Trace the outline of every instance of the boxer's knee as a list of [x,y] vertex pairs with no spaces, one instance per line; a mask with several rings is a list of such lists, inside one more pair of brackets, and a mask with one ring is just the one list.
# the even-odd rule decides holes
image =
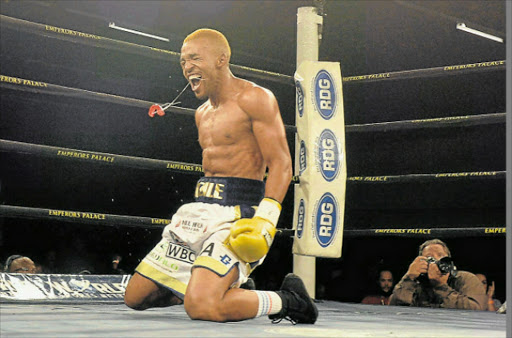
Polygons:
[[184,307],[186,312],[191,319],[204,320],[208,320],[207,318],[210,316],[209,311],[211,304],[207,297],[203,297],[197,293],[191,292],[187,292],[184,299]]
[[145,310],[150,307],[149,306],[142,304],[144,303],[134,301],[125,297],[124,301],[125,305],[129,307],[134,310],[143,311],[141,310]]
[[147,309],[150,307],[150,299],[154,297],[158,290],[157,286],[153,282],[149,280],[137,273],[135,273],[130,280],[126,288],[124,296],[124,301],[125,305],[135,310],[139,310],[139,311]]
[[132,309],[141,311],[147,309],[148,307],[145,303],[143,298],[136,292],[135,292],[127,287],[124,297],[124,304]]
[[184,306],[187,313],[191,319],[206,320],[210,321],[223,322],[234,319],[232,315],[233,310],[226,301],[226,293],[230,290],[230,286],[237,280],[239,272],[237,268],[232,269],[226,276],[220,276],[208,269],[200,267],[196,267],[192,272],[192,276],[188,285],[184,300]]
[[185,297],[184,304],[185,310],[190,318],[194,320],[203,320],[219,322],[224,322],[230,319],[222,306],[220,301],[211,297],[204,297],[204,295],[197,294],[191,293],[187,293]]

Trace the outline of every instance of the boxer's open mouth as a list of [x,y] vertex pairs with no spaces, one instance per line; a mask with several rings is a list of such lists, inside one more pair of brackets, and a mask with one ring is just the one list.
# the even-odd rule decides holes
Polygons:
[[198,74],[194,74],[190,76],[189,77],[189,83],[190,81],[192,91],[195,91],[199,86],[201,82],[202,78],[202,76]]

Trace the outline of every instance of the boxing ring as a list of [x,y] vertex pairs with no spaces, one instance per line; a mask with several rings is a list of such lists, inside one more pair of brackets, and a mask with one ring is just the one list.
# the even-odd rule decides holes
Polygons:
[[505,316],[492,313],[461,310],[447,310],[354,304],[325,301],[317,304],[319,311],[319,318],[315,325],[271,324],[266,317],[236,323],[215,323],[189,320],[182,306],[160,309],[152,309],[137,313],[123,305],[110,305],[104,306],[79,304],[75,305],[49,305],[3,304],[1,309],[2,335],[9,337],[53,337],[62,336],[71,337],[88,336],[111,337],[159,337],[171,335],[181,337],[191,336],[198,337],[389,337],[505,337]]
[[[240,336],[256,337],[309,336],[353,337],[370,336],[396,337],[407,336],[471,337],[488,336],[498,337],[505,336],[506,318],[495,313],[456,310],[374,306],[318,300],[319,318],[315,326],[271,325],[266,317],[259,318],[241,323],[214,323],[189,320],[182,306],[137,312],[125,307],[118,299],[101,303],[82,301],[62,302],[28,301],[18,302],[2,298],[1,311],[1,333],[7,337],[40,336],[166,336],[170,334],[182,336]],[[408,190],[412,184],[424,186],[439,193],[436,203],[440,205],[453,203],[443,192],[446,186],[451,186],[463,194],[467,191],[466,184],[476,184],[491,205],[501,203],[500,197],[494,196],[494,191],[504,189],[506,174],[505,170],[485,171],[473,171],[395,174],[372,176],[350,176],[346,178],[347,196],[345,208],[359,210],[380,207],[379,202],[366,202],[365,195],[374,191],[384,201],[397,193],[395,186]],[[114,168],[147,171],[153,173],[199,177],[203,172],[200,164],[33,143],[0,138],[0,153],[24,157],[34,157],[79,166],[83,164]],[[120,226],[160,231],[170,220],[164,217],[148,217],[118,214],[104,211],[63,209],[59,206],[39,207],[20,205],[0,205],[0,216],[9,219],[28,219],[63,222],[75,226],[86,224],[115,229]],[[78,31],[36,23],[1,15],[0,19],[2,28],[20,35],[27,35],[104,50],[136,55],[156,60],[174,60],[178,65],[179,53],[135,44]],[[361,212],[356,210],[352,218],[348,218],[343,231],[343,238],[429,238],[500,237],[506,234],[505,224],[483,224],[479,226],[430,226],[426,223],[380,227],[349,223]],[[112,107],[129,107],[145,114],[154,102],[45,82],[36,79],[1,74],[0,87],[11,95],[54,97],[106,105],[111,112]],[[461,132],[467,128],[490,125],[501,126],[506,123],[506,113],[438,117],[434,118],[344,125],[347,138],[370,134],[414,132],[423,133],[432,130],[455,130]],[[503,71],[507,68],[504,60],[492,61],[413,70],[343,77],[343,86],[355,87],[359,85],[377,82],[382,83],[414,79],[457,76]],[[231,64],[233,74],[251,79],[270,81],[293,90],[294,80],[292,76]],[[157,119],[179,116],[189,119],[195,114],[193,109],[170,106],[164,116],[153,116]],[[296,223],[282,221],[277,237],[290,239],[296,235]],[[297,131],[297,125],[284,125],[289,139],[293,140]],[[424,202],[421,198],[409,197],[404,203],[418,205]],[[459,200],[460,205],[475,203],[469,195]],[[291,185],[300,185],[300,176],[296,171]]]

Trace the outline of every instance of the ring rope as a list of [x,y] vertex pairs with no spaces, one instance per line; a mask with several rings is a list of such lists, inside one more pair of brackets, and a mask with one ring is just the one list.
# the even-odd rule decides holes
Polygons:
[[[104,102],[139,108],[144,108],[145,112],[155,103],[139,99],[126,97],[110,94],[96,92],[83,89],[69,87],[38,81],[31,80],[4,75],[0,75],[0,87],[15,90],[39,94],[58,95],[68,97],[93,100],[93,101]],[[195,116],[195,109],[179,107],[175,105],[171,105],[165,108],[165,111],[184,115]],[[297,127],[285,124],[285,129],[295,132]]]
[[[144,108],[145,112],[154,103],[138,99],[119,96],[111,94],[100,93],[87,90],[62,86],[39,81],[25,79],[3,75],[0,75],[0,87],[8,89],[30,92],[38,94],[60,95],[63,96],[111,103],[140,108]],[[491,113],[489,114],[459,116],[411,120],[349,125],[345,126],[345,132],[366,132],[399,130],[406,130],[422,128],[433,128],[455,126],[459,127],[464,126],[502,123],[506,123],[506,113]],[[194,116],[195,110],[188,108],[178,107],[173,105],[166,108],[166,111],[184,115]],[[292,132],[296,132],[296,126],[290,125],[285,125],[286,130]]]
[[[41,35],[74,42],[79,38],[82,43],[99,47],[146,55],[150,52],[152,57],[167,61],[170,57],[179,58],[179,53],[98,36],[66,29],[34,23],[1,15],[0,17],[2,25],[18,30],[20,25],[22,30]],[[466,73],[477,71],[498,70],[506,69],[505,61],[492,61],[461,65],[429,68],[423,69],[344,77],[342,81],[346,83],[360,83],[384,80],[409,79],[421,76],[426,77]],[[459,123],[468,121],[472,124],[501,123],[506,114],[490,114],[486,116],[445,118],[421,120],[401,121],[362,125],[347,126],[347,131],[390,130],[411,126],[438,127],[440,121],[444,124]],[[154,169],[164,163],[166,168],[186,172],[202,172],[201,165],[156,160],[119,155],[108,156],[112,154],[75,151],[71,158],[78,154],[78,159],[88,159],[108,163],[113,163],[115,159],[117,164],[133,167]],[[474,177],[497,177],[502,179],[506,172],[496,172],[424,174],[392,176],[358,177],[349,177],[348,180],[354,182],[388,182],[408,180],[427,179],[443,177],[449,178]],[[234,72],[241,75],[251,76],[272,80],[289,84],[293,84],[293,77],[286,75],[264,71],[242,66],[232,65]],[[113,95],[98,93],[54,85],[55,90],[59,87],[75,91],[87,92],[91,95],[99,95],[118,101],[118,103],[132,105],[134,101],[129,103],[125,100],[134,100],[138,104],[142,103],[146,109],[149,103],[141,100],[124,98]],[[387,232],[382,229],[368,229],[364,230],[349,230],[365,235],[374,231],[389,234],[401,234],[400,230],[409,230],[407,229],[391,229]],[[173,106],[173,112],[188,114],[193,114],[193,110]],[[479,231],[479,228],[459,228],[465,231]],[[30,85],[37,87],[41,82],[32,81]],[[2,139],[2,150],[5,144]],[[451,228],[445,230],[454,232]],[[65,151],[66,147],[59,150]],[[101,214],[88,213],[94,215]]]
[[[168,219],[134,216],[119,215],[91,212],[76,211],[52,209],[16,206],[8,205],[0,205],[0,216],[7,217],[37,219],[48,219],[53,221],[57,220],[74,223],[81,223],[102,225],[109,226],[118,226],[141,227],[160,230],[172,221]],[[356,237],[379,236],[421,237],[426,236],[461,237],[467,237],[483,235],[489,236],[506,234],[506,227],[502,226],[490,225],[483,227],[435,228],[389,228],[367,229],[343,229],[344,236]],[[295,229],[279,228],[277,235],[293,237]]]
[[[0,86],[4,88],[39,94],[57,95],[82,99],[87,99],[95,101],[111,103],[133,107],[147,109],[154,103],[140,99],[124,97],[116,95],[91,91],[83,89],[69,87],[38,81],[31,80],[4,75],[0,75]],[[178,107],[174,105],[166,110],[179,114],[194,116],[195,110],[188,108]]]
[[486,227],[480,227],[472,228],[474,227],[442,228],[390,228],[368,229],[354,229],[344,230],[343,234],[352,237],[386,236],[403,237],[430,237],[434,238],[439,237],[443,238],[448,237],[454,237],[458,238],[467,237],[474,237],[484,235],[489,236],[506,235],[506,227],[502,225],[500,226],[491,225]]
[[19,217],[39,219],[62,220],[70,222],[108,225],[113,226],[121,225],[125,226],[161,229],[172,221],[169,219],[120,215],[109,214],[93,212],[75,211],[52,209],[39,208],[4,205],[0,205],[0,215],[7,217]]
[[344,130],[347,132],[371,132],[399,130],[406,130],[451,127],[464,127],[477,125],[500,124],[506,124],[506,113],[490,113],[488,114],[458,116],[408,120],[396,121],[375,123],[346,125]]
[[[171,51],[137,44],[96,35],[32,22],[3,15],[0,15],[0,22],[1,26],[11,29],[39,35],[45,37],[58,39],[75,43],[80,43],[85,45],[134,54],[148,57],[165,61],[178,61],[180,57],[180,53]],[[230,67],[235,74],[242,76],[248,76],[265,80],[269,80],[286,84],[293,84],[293,77],[288,75],[236,65],[230,64]]]
[[364,75],[343,77],[342,81],[344,85],[356,82],[365,83],[374,82],[384,80],[402,80],[406,79],[436,77],[440,76],[457,75],[479,72],[490,71],[506,70],[506,60],[499,60],[497,61],[490,61],[467,64],[446,66],[411,70],[390,72]]
[[97,163],[102,163],[122,167],[126,167],[144,169],[171,170],[184,173],[203,173],[202,165],[175,161],[169,161],[138,157],[98,152],[87,151],[74,149],[34,144],[0,139],[0,151],[4,151],[31,154],[54,158],[62,158],[72,160],[87,161]]
[[[141,55],[166,61],[175,60],[179,59],[180,53],[104,37],[72,30],[35,23],[3,15],[0,15],[0,22],[1,26],[12,29],[40,35],[46,37],[85,44],[90,46],[125,52]],[[345,84],[374,82],[384,80],[394,80],[409,79],[421,77],[435,77],[439,76],[464,74],[483,71],[506,70],[506,60],[497,60],[467,64],[428,68],[413,70],[400,71],[354,76],[343,77],[341,81]],[[230,65],[234,73],[241,76],[247,76],[265,80],[268,80],[290,85],[294,85],[294,81],[293,76],[236,65]]]
[[[130,156],[88,151],[59,147],[34,144],[0,139],[0,151],[22,153],[43,156],[47,157],[107,164],[122,167],[127,167],[143,169],[170,170],[185,173],[203,173],[202,165],[182,162],[161,160]],[[486,171],[481,172],[440,173],[426,174],[391,175],[387,176],[354,176],[346,178],[348,182],[361,183],[385,183],[410,182],[438,180],[471,179],[477,178],[482,179],[506,179],[506,171]],[[295,176],[291,179],[293,183],[299,183],[299,177]]]

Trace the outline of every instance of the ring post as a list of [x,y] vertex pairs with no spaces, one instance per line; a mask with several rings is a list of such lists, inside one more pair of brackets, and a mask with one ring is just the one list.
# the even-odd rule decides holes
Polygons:
[[[317,14],[317,7],[298,7],[297,22],[297,69],[303,61],[318,61],[319,41],[321,37],[319,29],[323,22],[323,18]],[[315,298],[316,268],[316,258],[308,256],[294,254],[293,267],[293,271],[303,279],[308,292],[312,298]],[[298,138],[298,133],[295,136],[295,173],[298,173],[300,169],[300,142]],[[298,108],[296,104],[296,121],[298,118]],[[297,185],[295,188],[295,195],[297,195]]]

